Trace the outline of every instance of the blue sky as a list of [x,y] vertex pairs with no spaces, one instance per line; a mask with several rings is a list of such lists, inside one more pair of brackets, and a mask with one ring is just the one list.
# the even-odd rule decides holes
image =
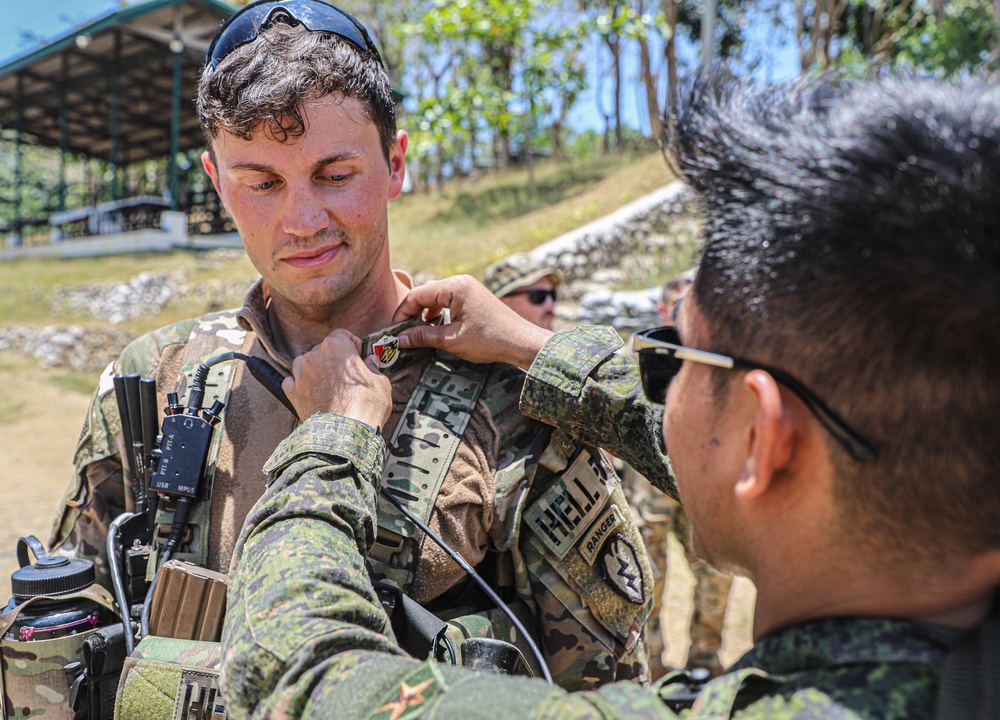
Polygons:
[[104,15],[119,8],[119,0],[1,0],[4,7],[3,21],[0,25],[0,64],[4,64],[14,57],[22,55],[34,48],[34,44],[28,44],[23,41],[23,33],[30,33],[48,39],[60,36],[72,27]]
[[[37,47],[25,41],[25,34],[46,39],[59,37],[75,26],[86,23],[117,9],[121,4],[119,0],[0,0],[4,6],[3,21],[0,25],[0,65]],[[798,74],[796,51],[787,31],[777,30],[770,21],[760,13],[752,11],[748,14],[748,53],[760,58],[760,78],[772,81],[787,79]],[[570,125],[577,130],[591,129],[602,130],[604,122],[599,109],[611,107],[607,95],[612,88],[607,80],[591,75],[590,90],[581,97],[569,118]],[[623,117],[626,124],[644,130],[648,128],[641,91],[636,53],[632,51],[624,59],[625,88],[623,94]],[[682,57],[693,58],[696,51],[688,45],[681,43],[678,51]],[[587,50],[592,58],[598,50],[595,42]]]

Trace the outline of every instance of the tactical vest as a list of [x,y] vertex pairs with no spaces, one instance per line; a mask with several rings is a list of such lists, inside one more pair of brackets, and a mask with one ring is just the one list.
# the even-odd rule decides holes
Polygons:
[[[238,311],[230,310],[198,318],[190,334],[179,373],[177,391],[182,405],[186,405],[192,380],[198,367],[208,359],[225,352],[238,352],[242,350],[247,334],[236,322]],[[222,432],[214,432],[207,460],[202,499],[192,508],[189,519],[187,540],[173,557],[207,568],[209,555],[208,540],[211,521],[211,510],[216,464],[222,440]],[[229,360],[212,366],[205,388],[205,407],[210,406],[213,400],[219,400],[228,407],[231,393],[237,370],[237,360]],[[165,540],[169,534],[173,519],[173,503],[159,503],[156,516],[158,539]]]
[[[515,514],[505,544],[489,554],[488,582],[506,599],[518,595],[511,608],[542,637],[545,629],[536,627],[542,610],[533,600],[533,578],[540,580],[560,603],[559,615],[569,612],[606,649],[635,646],[649,610],[652,575],[639,535],[613,472],[597,450],[584,448],[562,433],[539,429],[537,441],[525,466]],[[389,454],[382,482],[424,522],[428,521],[462,437],[489,378],[491,366],[475,365],[439,352],[424,370],[388,444]],[[386,579],[405,591],[410,586],[425,537],[414,524],[380,497],[377,540],[369,555],[374,576]],[[194,324],[184,353],[177,390],[184,405],[194,371],[203,361],[226,351],[241,351],[247,335],[236,323],[236,310],[203,317]],[[538,667],[504,614],[495,607],[450,608],[438,613],[449,622],[451,640],[457,648],[465,637],[495,637],[516,642],[537,675]],[[188,543],[174,557],[204,566],[207,562],[214,475],[222,434],[216,433],[208,458],[203,500],[192,510]],[[238,360],[215,364],[205,392],[206,404],[217,398],[228,406]],[[177,702],[214,686],[203,679],[185,685],[184,679],[196,670],[186,655],[180,667]],[[130,674],[138,677],[151,663],[171,665],[167,656],[150,648],[147,658],[130,663]],[[168,532],[173,517],[169,507],[160,507],[156,517],[162,533]],[[527,526],[530,538],[523,544],[518,541]],[[206,668],[206,677],[214,677],[216,668]],[[147,647],[163,639],[148,638]]]

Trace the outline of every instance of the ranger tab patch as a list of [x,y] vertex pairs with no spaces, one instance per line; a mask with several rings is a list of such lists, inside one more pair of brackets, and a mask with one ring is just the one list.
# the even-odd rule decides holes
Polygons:
[[612,589],[631,603],[639,605],[643,604],[645,597],[644,579],[641,567],[635,547],[631,543],[622,533],[616,532],[608,539],[600,553],[599,562],[602,571],[607,582]]
[[584,537],[578,548],[580,553],[589,564],[593,565],[595,558],[603,543],[624,521],[616,505],[611,505],[594,523]]

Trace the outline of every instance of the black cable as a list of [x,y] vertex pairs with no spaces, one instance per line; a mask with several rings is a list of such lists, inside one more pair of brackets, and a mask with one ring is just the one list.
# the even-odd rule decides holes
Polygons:
[[134,631],[131,624],[130,613],[121,577],[121,570],[118,561],[118,556],[116,544],[117,535],[121,524],[136,515],[130,512],[125,512],[116,517],[110,524],[107,541],[107,557],[115,598],[120,610],[126,648],[126,656],[131,655],[134,648]]
[[297,412],[285,394],[282,388],[282,383],[285,378],[282,374],[262,358],[248,356],[240,352],[230,351],[213,357],[199,367],[198,374],[205,368],[201,380],[203,386],[207,376],[208,368],[216,364],[233,359],[239,359],[246,363],[248,369],[253,377],[257,380],[297,418]]
[[452,665],[458,665],[456,652],[452,642],[446,635],[441,638],[449,655],[450,661]]
[[463,558],[440,538],[424,523],[399,501],[393,494],[383,487],[380,491],[381,495],[387,499],[409,519],[413,522],[449,555],[480,587],[507,616],[515,627],[522,635],[529,646],[537,661],[546,680],[550,685],[554,684],[550,671],[540,651],[531,636],[513,612],[496,593]]

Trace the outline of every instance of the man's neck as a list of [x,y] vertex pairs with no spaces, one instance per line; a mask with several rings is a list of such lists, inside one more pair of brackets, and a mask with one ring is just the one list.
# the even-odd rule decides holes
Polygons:
[[[835,617],[892,617],[924,622],[962,631],[970,630],[990,612],[1000,580],[995,556],[967,561],[961,569],[946,577],[927,578],[929,574],[914,570],[909,580],[901,577],[902,573],[868,567],[860,558],[831,563],[805,563],[795,567],[788,563],[756,575],[757,597],[754,616],[754,640],[758,640],[776,630],[808,620]],[[892,576],[900,577],[894,583]]]
[[363,337],[390,324],[394,312],[408,291],[407,286],[390,271],[384,277],[358,288],[349,296],[334,304],[318,307],[305,307],[293,305],[277,297],[272,297],[268,307],[268,319],[273,336],[281,351],[294,358],[310,350],[336,329],[345,329],[359,337]]

